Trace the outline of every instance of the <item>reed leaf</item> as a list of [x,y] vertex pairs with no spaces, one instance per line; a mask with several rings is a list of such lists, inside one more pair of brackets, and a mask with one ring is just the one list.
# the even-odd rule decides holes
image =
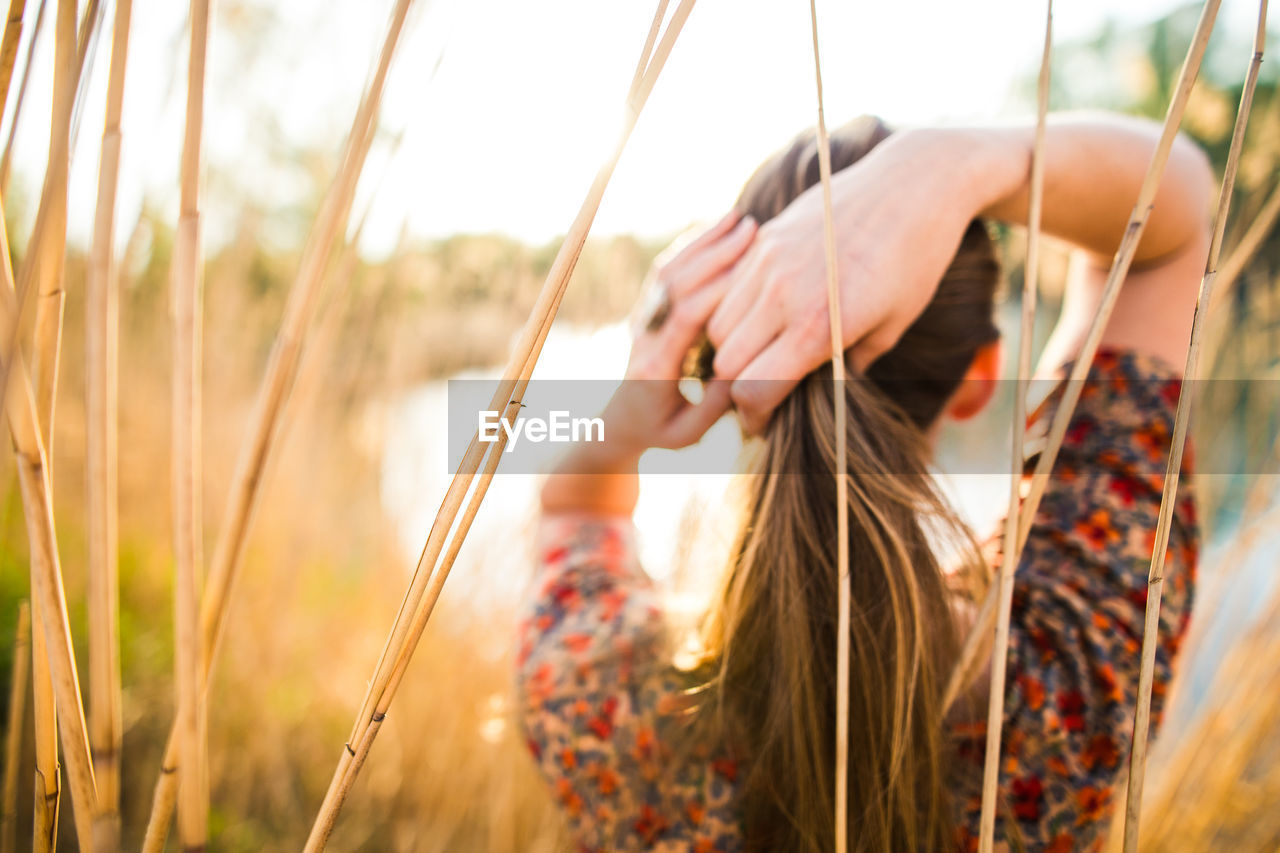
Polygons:
[[26,0],[11,0],[5,26],[3,40],[0,44],[0,116],[3,116],[22,34]]
[[19,605],[14,645],[6,733],[5,762],[2,787],[0,787],[0,853],[13,853],[16,849],[16,832],[19,767],[21,762],[27,688],[31,657],[31,620],[29,603],[24,598]]
[[836,243],[832,210],[830,145],[825,119],[816,1],[810,0],[810,17],[817,100],[817,148],[823,205],[824,243],[831,357],[835,387],[835,470],[836,493],[838,594],[837,599],[837,676],[835,722],[834,836],[836,853],[845,853],[848,848],[848,767],[851,593],[849,586],[847,439],[847,407],[842,404],[845,384],[845,368]]
[[[1049,99],[1052,49],[1052,0],[1047,0],[1043,48],[1037,86],[1037,118],[1032,156],[1029,195],[1028,238],[1025,263],[1018,359],[1013,410],[1010,495],[1003,531],[1003,554],[1012,555],[1017,552],[1017,534],[1020,516],[1020,490],[1024,465],[1024,436],[1026,425],[1026,396],[1031,370],[1032,348],[1037,292],[1040,237],[1043,201],[1045,133]],[[1016,560],[1011,557],[1003,560],[997,580],[999,599],[995,634],[992,651],[979,838],[979,851],[991,853],[994,846],[995,814],[999,775],[999,759],[1004,712],[1005,685],[1013,587]]]
[[204,850],[208,834],[207,716],[204,699],[204,643],[199,621],[202,551],[201,467],[202,371],[202,273],[200,235],[200,181],[203,135],[206,66],[209,36],[210,0],[191,0],[186,113],[180,172],[180,208],[172,265],[172,442],[173,511],[175,564],[175,671],[178,740],[185,758],[178,770],[178,823],[181,848],[188,851]]
[[88,523],[89,703],[89,728],[100,812],[95,827],[95,847],[109,851],[120,847],[120,768],[122,741],[120,650],[118,615],[118,520],[117,516],[118,432],[119,294],[114,261],[115,213],[121,150],[121,118],[131,16],[132,0],[117,0],[103,135],[100,156],[98,196],[86,284],[86,494]]
[[0,155],[0,195],[7,196],[12,150],[24,103],[35,55],[35,50],[45,18],[45,10],[49,0],[40,0],[31,37],[28,43],[28,48],[18,89],[18,95],[2,155]]

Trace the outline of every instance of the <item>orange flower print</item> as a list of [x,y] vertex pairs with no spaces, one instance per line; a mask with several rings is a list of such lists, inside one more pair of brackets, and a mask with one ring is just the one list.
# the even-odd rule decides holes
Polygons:
[[1043,705],[1045,697],[1045,689],[1043,683],[1035,677],[1023,674],[1019,680],[1027,707],[1033,711],[1038,711]]
[[1048,846],[1044,848],[1045,853],[1074,853],[1075,849],[1075,838],[1066,832],[1062,832],[1055,836]]
[[1077,732],[1084,730],[1085,720],[1085,703],[1083,695],[1077,690],[1071,690],[1058,694],[1057,703],[1063,726],[1068,731]]
[[712,763],[713,770],[731,782],[736,781],[738,770],[737,763],[729,759],[718,759]]
[[1094,510],[1088,517],[1078,521],[1075,528],[1075,532],[1088,541],[1093,548],[1099,551],[1103,550],[1120,539],[1120,534],[1111,523],[1111,516],[1107,509],[1100,507]]
[[1100,821],[1110,813],[1110,790],[1088,785],[1076,792],[1076,800],[1080,813],[1076,822],[1078,826],[1093,822]]
[[668,821],[655,809],[647,803],[641,806],[640,815],[633,827],[635,833],[648,844],[654,843],[658,838],[669,826]]
[[1109,769],[1113,769],[1117,766],[1120,756],[1119,746],[1109,734],[1102,733],[1091,738],[1081,756],[1081,760],[1085,767],[1090,770],[1100,766]]
[[1139,480],[1126,476],[1117,476],[1110,479],[1109,491],[1118,498],[1122,506],[1133,507],[1135,503],[1135,497],[1143,492],[1143,487]]

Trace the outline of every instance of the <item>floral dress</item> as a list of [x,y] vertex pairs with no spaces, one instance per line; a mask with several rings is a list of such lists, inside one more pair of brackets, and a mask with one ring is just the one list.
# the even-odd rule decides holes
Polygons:
[[[1018,849],[1064,852],[1100,849],[1112,816],[1132,736],[1149,565],[1180,382],[1171,369],[1152,358],[1121,350],[1102,350],[1095,359],[1018,567],[1014,590],[1003,729],[997,834]],[[528,612],[520,623],[517,679],[527,743],[582,851],[738,851],[744,847],[736,796],[737,764],[704,749],[675,758],[672,749],[681,709],[681,675],[672,667],[660,594],[638,564],[631,519],[593,516],[558,516],[543,519],[537,574]],[[1182,480],[1167,552],[1154,679],[1152,727],[1158,727],[1178,648],[1188,626],[1199,537],[1190,483]],[[976,850],[985,725],[956,725],[952,734],[957,850]],[[1027,473],[1034,467],[1036,437],[1045,431],[1059,398],[1057,391],[1031,417]],[[998,536],[991,537],[992,562],[999,564]]]

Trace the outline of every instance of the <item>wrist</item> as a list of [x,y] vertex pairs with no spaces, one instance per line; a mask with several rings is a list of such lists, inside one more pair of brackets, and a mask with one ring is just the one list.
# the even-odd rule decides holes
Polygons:
[[979,127],[931,127],[903,130],[901,144],[908,150],[918,169],[923,169],[935,191],[942,196],[936,203],[960,211],[967,218],[1004,218],[1001,213],[1011,200],[1023,195],[1029,180],[1034,133],[1027,128],[1010,125]]
[[636,446],[630,443],[614,439],[597,441],[579,442],[572,446],[555,467],[554,474],[633,474],[637,472],[640,457],[647,448]]
[[638,462],[640,453],[632,449],[611,445],[583,443],[573,447],[544,481],[541,491],[541,506],[544,513],[555,514],[580,512],[609,515],[629,515],[634,509],[639,493]]

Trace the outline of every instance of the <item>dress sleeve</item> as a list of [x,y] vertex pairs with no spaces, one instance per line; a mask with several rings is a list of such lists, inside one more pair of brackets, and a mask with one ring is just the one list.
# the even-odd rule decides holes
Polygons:
[[[1156,360],[1125,351],[1100,351],[1087,379],[1015,576],[1010,638],[1000,788],[1005,801],[998,834],[1018,838],[1035,849],[1089,850],[1104,837],[1132,738],[1149,570],[1180,383],[1173,371]],[[1191,447],[1187,447],[1165,564],[1152,702],[1152,734],[1158,727],[1176,656],[1190,616],[1199,538],[1189,475]],[[1038,411],[1030,430],[1045,432],[1062,394],[1059,388]]]
[[[644,806],[652,797],[637,785],[656,778],[655,734],[647,719],[644,670],[658,659],[666,641],[663,617],[653,585],[637,563],[634,526],[629,518],[561,516],[541,520],[536,575],[528,609],[519,626],[517,676],[520,711],[529,749],[568,820],[575,839],[584,850],[613,849],[620,834],[643,836],[660,828],[658,815]],[[645,827],[646,813],[655,826]]]

